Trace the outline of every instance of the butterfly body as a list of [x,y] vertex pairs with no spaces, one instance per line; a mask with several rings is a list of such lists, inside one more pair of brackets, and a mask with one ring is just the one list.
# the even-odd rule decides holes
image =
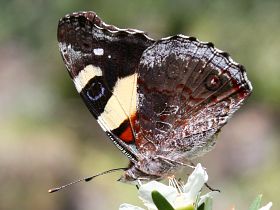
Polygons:
[[211,150],[214,146],[217,133],[250,94],[252,90],[251,85],[242,66],[236,63],[225,53],[215,48],[212,43],[199,42],[196,38],[179,35],[155,41],[139,30],[131,29],[122,29],[106,24],[93,12],[80,12],[65,16],[59,21],[58,36],[60,51],[69,73],[78,91],[88,108],[106,133],[120,150],[130,159],[131,164],[120,180],[127,182],[132,182],[140,179],[145,180],[160,179],[172,174],[189,161]]

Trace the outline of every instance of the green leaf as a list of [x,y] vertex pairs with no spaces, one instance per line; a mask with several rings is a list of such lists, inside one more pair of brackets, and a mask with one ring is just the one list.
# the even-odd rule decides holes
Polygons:
[[262,196],[263,195],[258,195],[252,203],[249,208],[249,210],[258,210],[260,207]]
[[166,198],[161,195],[158,191],[154,190],[155,191],[152,191],[151,195],[154,203],[158,209],[159,210],[174,210],[174,209],[171,205],[166,199]]
[[204,210],[205,208],[205,203],[203,203],[196,209],[199,210]]

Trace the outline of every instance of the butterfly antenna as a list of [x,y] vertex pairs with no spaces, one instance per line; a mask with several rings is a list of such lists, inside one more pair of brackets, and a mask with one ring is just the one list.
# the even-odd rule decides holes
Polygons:
[[62,185],[62,186],[49,189],[48,192],[51,193],[56,192],[62,189],[70,186],[79,182],[83,181],[88,182],[92,180],[92,179],[97,177],[103,175],[117,171],[122,170],[127,170],[127,168],[114,168],[116,169],[111,169],[97,174],[92,176],[86,177],[72,182],[65,185]]

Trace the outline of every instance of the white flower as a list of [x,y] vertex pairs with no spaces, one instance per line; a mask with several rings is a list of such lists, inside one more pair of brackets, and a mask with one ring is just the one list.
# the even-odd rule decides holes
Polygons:
[[272,206],[272,202],[269,202],[268,204],[259,209],[260,210],[270,210],[270,209]]
[[[158,210],[153,202],[151,194],[154,190],[158,191],[175,209],[184,207],[192,205],[193,206],[200,191],[203,186],[208,180],[208,176],[206,172],[202,167],[201,164],[197,164],[197,166],[189,177],[187,182],[184,186],[180,186],[175,179],[170,179],[170,184],[168,186],[156,181],[152,181],[146,184],[140,186],[139,191],[139,197],[143,202],[146,207],[150,210]],[[118,210],[142,210],[144,209],[128,204],[122,204]],[[202,204],[208,197],[212,197],[216,192],[210,192],[205,195],[200,197],[198,205]]]

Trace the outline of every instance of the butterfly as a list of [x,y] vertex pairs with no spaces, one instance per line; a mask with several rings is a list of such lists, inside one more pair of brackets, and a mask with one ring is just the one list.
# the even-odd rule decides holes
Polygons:
[[216,137],[221,128],[248,97],[252,91],[252,87],[243,66],[234,62],[228,54],[215,48],[211,42],[202,42],[193,37],[177,35],[157,40],[152,39],[143,32],[135,29],[120,29],[115,26],[104,23],[94,12],[79,12],[67,15],[59,21],[57,34],[60,52],[64,62],[79,94],[96,120],[112,141],[129,159],[130,163],[121,178],[123,182],[134,182],[138,180],[150,180],[161,179],[175,173],[180,168],[195,158],[204,154],[212,149],[216,142]]

